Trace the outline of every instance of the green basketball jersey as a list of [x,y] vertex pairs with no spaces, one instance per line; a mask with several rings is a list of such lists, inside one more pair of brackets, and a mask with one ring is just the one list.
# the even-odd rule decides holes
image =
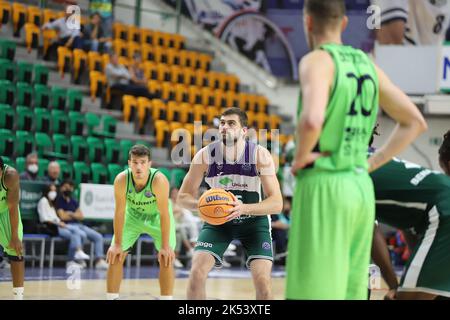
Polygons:
[[[335,65],[334,82],[325,114],[325,119],[321,135],[314,151],[331,153],[329,157],[318,158],[313,165],[313,169],[334,171],[343,170],[350,170],[356,168],[368,168],[367,157],[367,148],[377,116],[379,97],[379,88],[378,77],[373,63],[363,51],[348,46],[333,44],[327,44],[319,47],[331,55]],[[300,95],[298,111],[299,116],[302,109],[302,100]]]
[[405,229],[414,228],[416,232],[421,233],[428,224],[430,210],[436,208],[439,215],[446,216],[450,216],[450,178],[438,171],[434,171],[422,167],[416,164],[397,159],[395,159],[382,167],[371,174],[372,179],[374,183],[377,203],[377,218],[380,221],[401,229]]
[[0,185],[0,212],[3,212],[8,210],[9,209],[7,201],[7,189],[4,182],[5,174],[8,167],[8,165],[4,165],[3,169],[2,170],[2,175]]
[[156,198],[152,191],[152,183],[155,175],[159,170],[151,168],[149,170],[149,175],[146,186],[142,190],[138,192],[136,190],[133,178],[131,169],[126,169],[127,177],[126,212],[135,216],[136,217],[142,217],[144,218],[158,214],[159,212],[157,205]]

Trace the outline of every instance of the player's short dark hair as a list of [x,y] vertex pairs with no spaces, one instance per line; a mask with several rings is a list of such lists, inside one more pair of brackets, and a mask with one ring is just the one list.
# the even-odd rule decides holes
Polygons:
[[444,163],[444,164],[448,164],[450,161],[450,130],[445,133],[443,138],[443,142],[439,149],[439,157],[440,161]]
[[346,15],[346,9],[344,0],[305,0],[304,9],[306,13],[312,16],[314,20],[318,22],[320,27],[324,28],[335,25]]
[[128,156],[128,160],[131,160],[131,156],[133,155],[137,157],[142,157],[147,156],[149,161],[151,160],[151,154],[150,150],[147,146],[140,144],[135,144],[130,150]]
[[222,116],[237,115],[239,118],[240,123],[242,127],[247,127],[248,125],[248,117],[245,111],[244,111],[239,108],[233,107],[225,110],[221,115]]

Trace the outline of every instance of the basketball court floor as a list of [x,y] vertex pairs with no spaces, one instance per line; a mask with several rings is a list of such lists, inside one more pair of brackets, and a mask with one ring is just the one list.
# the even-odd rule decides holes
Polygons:
[[[99,271],[91,269],[83,269],[80,273],[74,272],[68,275],[65,268],[51,268],[27,267],[25,278],[25,299],[34,300],[104,300],[106,288],[106,271]],[[250,271],[236,267],[216,270],[212,271],[209,276],[206,289],[208,299],[231,300],[254,300],[254,291]],[[158,270],[155,266],[145,266],[137,267],[124,267],[124,278],[121,288],[121,300],[155,300],[159,297]],[[281,267],[275,265],[272,275],[272,282],[274,299],[279,300],[284,298],[285,270]],[[174,299],[186,300],[186,289],[188,280],[189,270],[185,269],[176,269],[176,275],[174,295]],[[11,299],[11,278],[9,269],[0,269],[0,299]],[[371,300],[381,300],[387,291],[387,289],[372,290]],[[386,288],[384,282],[381,288]]]

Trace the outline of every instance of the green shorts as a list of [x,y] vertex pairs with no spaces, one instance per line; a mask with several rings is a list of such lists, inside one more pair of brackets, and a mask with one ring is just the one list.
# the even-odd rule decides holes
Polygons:
[[[126,211],[125,216],[125,221],[123,229],[122,242],[122,249],[125,251],[130,251],[136,242],[142,234],[147,234],[153,238],[155,247],[159,252],[162,240],[161,233],[160,216],[159,214],[151,215],[136,215]],[[175,249],[176,241],[176,236],[175,219],[174,219],[171,206],[169,206],[170,226],[169,244],[172,249]],[[111,242],[114,243],[114,236]]]
[[346,171],[342,172],[322,172],[310,170],[305,170],[298,175],[291,214],[291,222],[288,245],[286,291],[286,299],[324,299],[328,300],[357,299],[367,299],[369,278],[368,273],[374,224],[375,204],[373,183],[367,172]]
[[450,297],[450,212],[447,207],[448,214],[443,214],[437,207],[433,207],[428,213],[428,220],[424,233],[414,251],[411,255],[401,280],[399,291],[404,291],[423,292],[448,297]]
[[215,266],[219,269],[222,265],[222,257],[232,240],[236,240],[240,241],[245,251],[247,257],[246,266],[250,269],[250,262],[255,259],[264,259],[273,261],[273,257],[271,231],[270,216],[246,216],[218,226],[211,225],[205,222],[200,233],[195,247],[195,251],[205,251],[211,253],[215,259]]
[[[7,211],[0,212],[0,245],[4,248],[4,252],[9,256],[12,256],[17,257],[17,253],[13,250],[8,247],[11,239],[11,227],[9,210],[5,210]],[[20,209],[18,213],[19,215],[19,227],[18,225],[19,231],[19,238],[21,242],[23,238],[23,228],[21,220]]]

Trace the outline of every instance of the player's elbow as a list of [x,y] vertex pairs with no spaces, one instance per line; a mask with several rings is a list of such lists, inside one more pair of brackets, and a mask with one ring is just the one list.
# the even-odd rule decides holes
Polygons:
[[320,131],[323,125],[324,120],[323,117],[313,116],[305,116],[303,120],[303,127],[308,131]]
[[189,194],[185,193],[183,193],[179,192],[176,199],[176,203],[181,207],[186,207],[188,199],[189,199]]

